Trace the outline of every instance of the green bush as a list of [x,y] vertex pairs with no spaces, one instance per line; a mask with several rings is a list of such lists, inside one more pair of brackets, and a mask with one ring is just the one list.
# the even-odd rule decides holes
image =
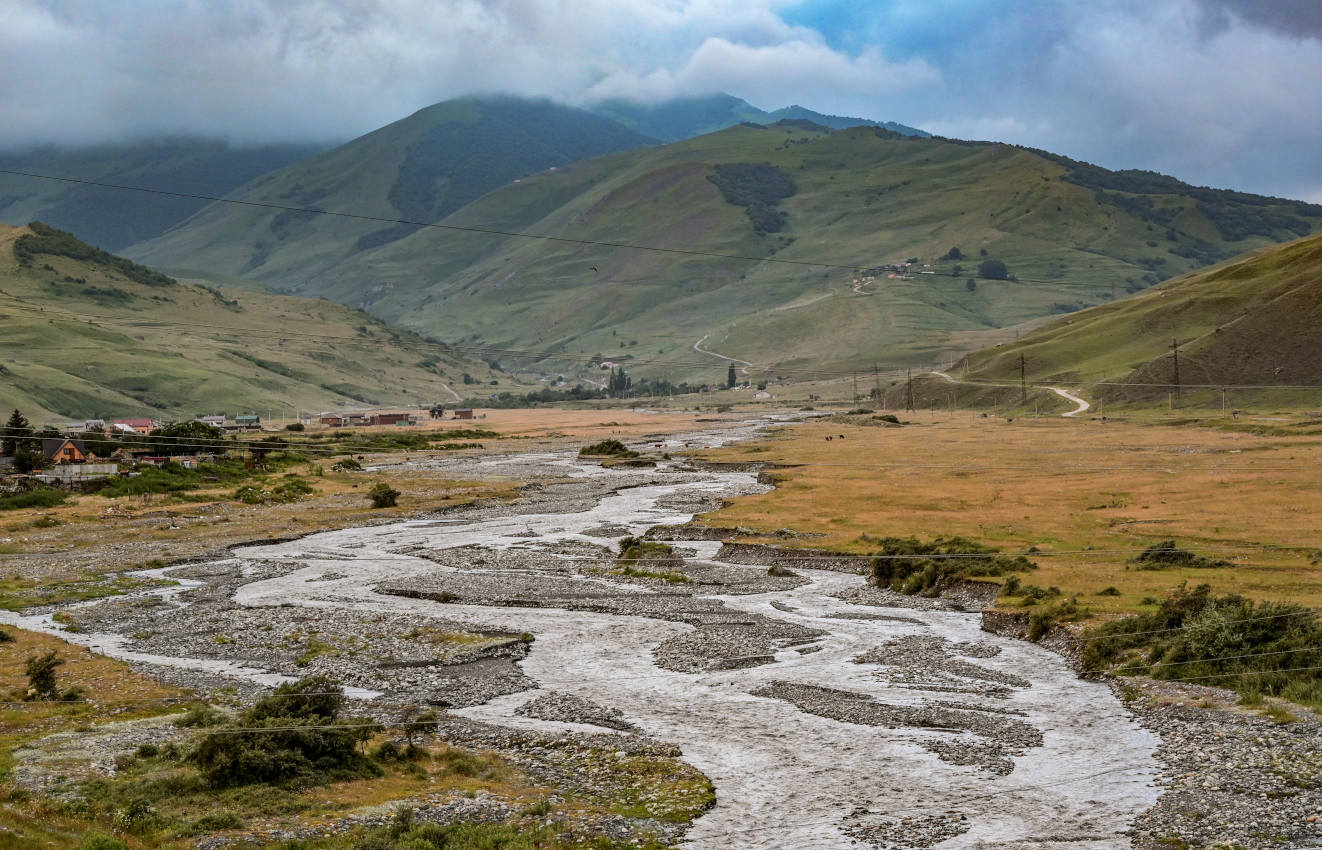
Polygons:
[[15,510],[33,508],[50,508],[64,504],[70,496],[67,492],[53,488],[44,487],[33,490],[0,497],[0,511]]
[[1322,702],[1322,677],[1317,670],[1295,668],[1322,667],[1322,626],[1312,609],[1288,603],[1256,602],[1237,595],[1212,596],[1210,585],[1202,584],[1189,591],[1183,583],[1153,611],[1098,626],[1087,631],[1082,659],[1085,670],[1099,671],[1119,663],[1126,672],[1173,680],[1191,679],[1203,684],[1228,687],[1242,694],[1252,692],[1315,703]]
[[5,629],[0,629],[0,643],[15,642],[16,638],[14,637],[13,633]]
[[1007,556],[994,549],[960,537],[938,537],[927,543],[913,537],[905,538],[886,537],[879,540],[865,535],[862,540],[881,544],[879,550],[872,553],[871,575],[874,584],[910,594],[933,590],[953,580],[974,577],[993,577],[1036,569],[1036,565],[1023,556]]
[[85,836],[77,846],[75,850],[128,850],[127,846],[123,841],[102,833],[92,833]]
[[320,781],[341,777],[379,775],[379,769],[358,752],[358,746],[369,737],[374,724],[341,721],[338,716],[344,701],[342,688],[328,677],[314,676],[280,686],[238,717],[236,730],[221,729],[208,733],[188,756],[209,784],[218,788],[257,783],[274,783],[297,779]]
[[1140,570],[1158,570],[1175,567],[1214,568],[1229,566],[1230,562],[1223,560],[1214,560],[1195,555],[1192,551],[1178,548],[1174,540],[1166,540],[1148,547],[1135,559],[1136,568]]
[[352,458],[346,458],[338,460],[332,464],[332,469],[339,472],[360,471],[363,469],[362,465],[356,460]]
[[367,497],[371,502],[373,508],[380,508],[393,507],[397,505],[397,500],[401,493],[384,482],[379,482],[368,491]]
[[292,432],[301,432],[305,431],[305,427],[303,423],[294,422],[296,423],[289,423],[284,426],[284,430]]
[[639,453],[631,450],[618,440],[612,438],[582,447],[579,452],[580,457],[613,457],[634,458],[639,457]]

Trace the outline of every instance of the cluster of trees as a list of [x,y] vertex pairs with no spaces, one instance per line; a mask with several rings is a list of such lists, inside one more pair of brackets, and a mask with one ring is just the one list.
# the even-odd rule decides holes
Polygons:
[[727,202],[744,207],[757,232],[761,234],[780,232],[787,221],[787,214],[774,208],[780,201],[797,193],[797,186],[791,176],[777,167],[768,163],[731,163],[716,165],[708,179],[719,188]]
[[15,241],[14,250],[16,258],[22,266],[31,266],[35,257],[40,254],[69,257],[114,270],[130,280],[147,286],[162,287],[178,285],[174,279],[153,270],[84,243],[71,234],[48,226],[37,220],[28,225],[32,233],[23,235]]
[[14,461],[14,468],[19,472],[26,473],[43,468],[46,462],[41,446],[42,439],[48,436],[59,436],[58,432],[34,429],[20,410],[14,409],[0,434],[0,456],[11,457]]

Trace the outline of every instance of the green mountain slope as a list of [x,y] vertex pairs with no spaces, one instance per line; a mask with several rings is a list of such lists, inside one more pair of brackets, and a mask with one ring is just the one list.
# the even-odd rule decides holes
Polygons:
[[[291,283],[299,293],[325,295],[430,335],[548,352],[723,363],[693,350],[694,345],[774,369],[871,369],[874,363],[927,364],[978,347],[989,331],[1110,300],[1224,257],[1308,232],[1322,222],[1322,207],[1203,189],[1097,169],[1013,146],[905,137],[870,127],[830,132],[783,125],[741,126],[674,144],[587,161],[498,189],[446,218],[446,225],[791,261],[756,262],[429,229]],[[876,267],[909,259],[932,264],[937,273],[893,278],[810,264]],[[1002,260],[1016,280],[972,279],[983,260]],[[644,370],[676,379],[701,379],[707,372],[657,366]],[[942,260],[958,247],[964,259]]]
[[759,109],[739,98],[726,94],[717,94],[708,96],[676,99],[657,104],[647,105],[618,100],[605,101],[588,107],[593,112],[613,119],[646,135],[666,141],[678,141],[713,132],[744,122],[768,124],[784,119],[806,120],[834,129],[863,125],[878,126],[906,135],[928,136],[926,132],[894,122],[882,122],[861,118],[827,115],[796,105],[769,112]]
[[[321,146],[291,144],[238,148],[219,141],[192,139],[165,139],[132,144],[70,149],[48,148],[20,153],[0,153],[0,168],[179,192],[221,196],[260,175],[321,151]],[[154,237],[201,209],[208,202],[0,174],[0,221],[17,226],[36,219],[79,234],[89,242],[111,252]]]
[[[974,353],[966,360],[969,381],[1017,381],[1021,354],[1029,380],[1091,384],[1088,396],[1111,401],[1167,400],[1167,393],[1174,390],[1175,360],[1171,344],[1178,339],[1180,384],[1197,397],[1213,396],[1220,385],[1322,386],[1322,359],[1318,355],[1318,328],[1322,326],[1322,236],[1311,236],[1291,243],[1260,250],[1205,271],[1186,275],[1117,303],[1094,307],[1045,326],[1014,343]],[[1210,385],[1201,391],[1187,389],[1193,385]],[[1282,401],[1301,399],[1279,393]]]
[[[232,196],[246,201],[296,207],[350,211],[358,215],[428,222],[436,221],[490,191],[528,174],[589,157],[646,146],[654,141],[605,118],[547,102],[502,98],[466,98],[434,105],[335,149],[268,174],[236,190]],[[125,254],[152,266],[200,269],[279,283],[312,275],[356,253],[404,238],[418,229],[412,226],[214,203],[170,233],[132,248]]]
[[211,412],[275,411],[287,416],[294,410],[317,411],[328,407],[453,402],[465,371],[485,382],[496,378],[488,367],[346,307],[331,302],[243,292],[235,297],[211,288],[186,284],[89,247],[60,231],[36,224],[27,229],[0,225],[0,409],[20,408],[38,421],[152,415],[182,417]]

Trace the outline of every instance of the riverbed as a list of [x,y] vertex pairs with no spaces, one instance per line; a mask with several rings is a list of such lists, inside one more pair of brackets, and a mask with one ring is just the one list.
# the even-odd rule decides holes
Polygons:
[[[611,470],[568,453],[545,452],[431,464],[454,473],[559,479],[512,505],[493,505],[433,519],[327,532],[283,543],[237,549],[213,571],[227,577],[217,617],[298,612],[318,623],[378,617],[440,622],[534,637],[524,657],[511,660],[523,677],[474,700],[452,700],[454,713],[490,723],[537,730],[603,731],[602,726],[529,717],[519,709],[539,697],[567,695],[615,710],[627,728],[675,746],[716,785],[717,804],[688,831],[684,847],[703,848],[1101,848],[1127,846],[1130,823],[1157,800],[1156,737],[1139,726],[1105,684],[1077,679],[1065,659],[1035,645],[982,632],[979,614],[932,604],[865,605],[842,598],[865,583],[861,574],[806,568],[767,589],[766,565],[720,563],[718,541],[678,542],[697,577],[746,575],[748,580],[661,581],[620,576],[602,568],[614,539],[658,526],[680,526],[726,499],[764,489],[752,472],[697,470],[665,460],[655,469]],[[140,645],[122,628],[61,636],[129,660],[270,684],[296,671],[256,666],[222,645],[173,654],[169,627]],[[405,689],[404,677],[376,666],[354,685],[359,697]],[[754,433],[748,428],[678,437],[665,446],[714,445]],[[196,579],[168,605],[182,613],[206,578]],[[5,618],[25,628],[59,630],[47,616]],[[406,683],[417,699],[444,688],[422,676]],[[208,565],[193,565],[191,575],[207,575]]]

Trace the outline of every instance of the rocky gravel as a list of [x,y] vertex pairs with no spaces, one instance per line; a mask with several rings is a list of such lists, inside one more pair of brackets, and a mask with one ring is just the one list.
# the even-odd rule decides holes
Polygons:
[[989,644],[975,643],[952,643],[936,635],[907,635],[891,641],[854,659],[856,663],[884,665],[886,669],[883,675],[891,682],[927,690],[952,690],[1004,696],[1010,688],[1028,688],[1032,683],[1023,677],[964,661],[954,655],[989,659],[999,653],[999,648]]
[[515,713],[521,716],[559,722],[588,724],[625,732],[637,732],[637,726],[622,719],[623,712],[574,695],[558,692],[548,692],[537,697],[516,709]]
[[1141,723],[1162,737],[1157,756],[1165,766],[1159,781],[1164,790],[1156,805],[1136,819],[1130,836],[1135,850],[1168,850],[1174,848],[1242,848],[1249,850],[1322,847],[1322,724],[1316,716],[1295,707],[1293,719],[1283,715],[1286,722],[1235,706],[1236,695],[1225,691],[1191,685],[1134,679],[1117,685]]
[[[752,691],[753,695],[785,700],[807,713],[855,724],[940,731],[958,736],[955,740],[942,740],[924,736],[916,741],[944,760],[955,764],[972,765],[998,775],[1007,775],[1015,768],[1010,756],[1023,754],[1027,749],[1042,745],[1042,733],[1028,723],[1008,717],[950,708],[940,705],[904,705],[883,703],[866,694],[782,681],[777,681]],[[971,733],[977,738],[969,739],[963,732]]]
[[964,834],[971,826],[966,816],[957,812],[950,812],[928,816],[894,817],[871,812],[864,807],[850,814],[843,825],[846,834],[879,850],[919,850],[932,847],[946,840]]

